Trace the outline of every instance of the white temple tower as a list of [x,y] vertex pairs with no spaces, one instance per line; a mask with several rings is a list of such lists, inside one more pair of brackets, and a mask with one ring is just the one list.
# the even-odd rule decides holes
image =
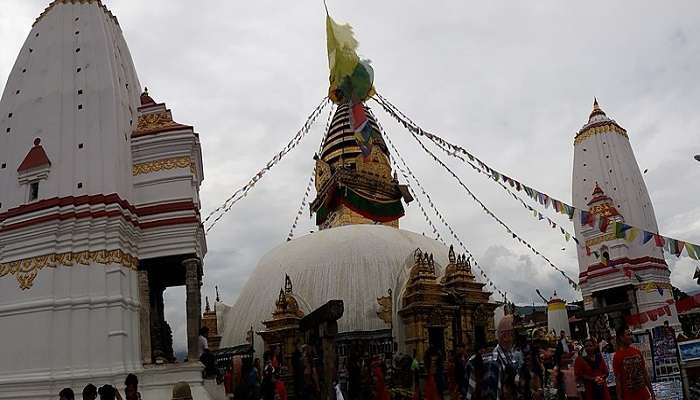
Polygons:
[[[672,299],[670,287],[670,272],[663,257],[663,250],[655,245],[653,240],[643,244],[640,236],[633,240],[616,238],[612,221],[619,221],[650,232],[659,232],[652,204],[630,143],[627,131],[606,115],[595,100],[588,122],[577,133],[574,140],[573,205],[595,215],[608,217],[611,223],[603,233],[598,226],[583,225],[578,217],[574,219],[576,236],[584,240],[577,249],[580,270],[579,281],[583,296],[585,309],[589,311],[591,317],[607,314],[606,321],[596,321],[601,332],[607,323],[607,329],[613,329],[624,321],[626,315],[640,313],[666,305],[666,301]],[[671,306],[672,314],[643,324],[641,329],[659,325],[668,319],[672,326],[679,325],[675,308]],[[642,284],[655,282],[664,292],[642,290]],[[615,321],[607,321],[608,316]]]
[[[78,391],[89,382],[121,385],[126,372],[141,373],[142,393],[153,398],[170,391],[166,370],[159,370],[159,378],[150,377],[142,367],[163,354],[162,290],[168,286],[187,285],[188,342],[196,342],[200,311],[201,260],[207,251],[199,214],[199,187],[203,178],[199,139],[192,127],[174,123],[169,110],[142,93],[135,69],[117,20],[99,0],[56,0],[37,18],[9,76],[0,103],[0,327],[0,398],[55,399],[60,388],[68,386]],[[201,386],[192,390],[202,394],[200,365],[181,366],[179,378]]]
[[558,297],[555,290],[553,297],[547,302],[547,328],[548,332],[554,331],[557,337],[561,331],[565,332],[567,337],[571,337],[570,327],[566,302]]

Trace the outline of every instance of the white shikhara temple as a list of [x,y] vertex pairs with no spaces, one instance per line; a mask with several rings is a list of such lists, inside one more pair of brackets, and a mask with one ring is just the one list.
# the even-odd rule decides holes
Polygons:
[[189,359],[197,359],[197,336],[200,323],[200,289],[206,245],[200,217],[199,188],[204,177],[199,138],[192,127],[174,122],[170,110],[142,91],[132,59],[116,18],[99,0],[56,0],[37,18],[10,74],[0,102],[0,326],[0,399],[54,399],[61,388],[70,386],[79,394],[86,383],[113,384],[121,389],[127,372],[139,373],[143,398],[169,398],[173,382],[190,381],[195,398],[209,398],[203,387],[199,362],[177,366],[167,365],[172,359],[172,340],[163,316],[163,289],[172,286],[186,286]]
[[[595,309],[602,315],[620,313],[618,323],[626,312],[637,314],[666,305],[673,299],[670,282],[670,272],[663,256],[663,250],[655,245],[653,240],[643,244],[640,238],[630,241],[616,237],[613,222],[603,232],[596,226],[583,225],[580,219],[574,218],[576,236],[586,241],[577,247],[580,272],[579,279],[586,310],[592,310],[590,325],[606,325],[608,321],[597,321]],[[609,217],[609,221],[620,222],[651,232],[658,232],[653,206],[632,149],[627,131],[607,116],[595,101],[588,121],[577,133],[574,140],[573,205],[594,215]],[[650,320],[638,328],[644,329],[662,324],[667,319],[671,326],[678,327],[679,323],[675,307],[670,307],[672,314],[654,322]],[[662,295],[656,290],[642,290],[643,283],[653,282],[662,289]],[[590,254],[585,249],[585,245],[591,250]]]

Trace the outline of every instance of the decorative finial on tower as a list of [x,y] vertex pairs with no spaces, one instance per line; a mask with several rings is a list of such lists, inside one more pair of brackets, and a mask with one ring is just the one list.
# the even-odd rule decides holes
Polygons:
[[287,293],[292,293],[293,289],[291,278],[286,274],[285,275],[285,284],[284,291]]
[[605,113],[600,107],[596,97],[594,97],[593,109],[589,117],[589,119],[595,117],[593,116],[600,115],[604,116],[606,115]]
[[147,106],[156,104],[156,102],[150,97],[149,92],[147,87],[144,87],[144,91],[140,96],[141,106]]
[[457,260],[455,256],[454,248],[453,245],[450,245],[448,256],[449,261],[451,264],[455,264]]
[[205,296],[205,312],[207,313],[211,312],[210,304],[208,298],[208,296]]
[[218,288],[218,286],[215,286],[216,298],[216,302],[218,303],[220,302],[220,298]]

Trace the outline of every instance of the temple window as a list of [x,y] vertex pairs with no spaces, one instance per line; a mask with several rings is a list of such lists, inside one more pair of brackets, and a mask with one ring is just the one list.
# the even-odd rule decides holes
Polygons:
[[28,201],[31,202],[35,201],[38,199],[39,191],[39,183],[40,182],[36,181],[35,182],[31,182],[29,186],[29,196]]
[[38,200],[40,192],[39,184],[41,180],[47,179],[50,171],[51,163],[46,153],[41,145],[41,139],[37,137],[34,141],[34,145],[29,151],[20,165],[17,170],[18,174],[17,178],[19,184],[26,187],[26,202],[32,202]]

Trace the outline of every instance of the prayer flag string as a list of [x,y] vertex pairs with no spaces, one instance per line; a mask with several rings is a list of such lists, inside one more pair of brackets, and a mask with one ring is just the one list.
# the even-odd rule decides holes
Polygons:
[[296,147],[307,134],[317,118],[329,103],[329,100],[326,96],[307,118],[302,127],[287,144],[282,150],[275,154],[271,160],[259,171],[242,187],[236,190],[224,203],[208,214],[208,216],[204,219],[203,224],[205,224],[215,217],[206,230],[207,234],[237,202],[246,197],[249,192],[265,174],[293,149]]
[[406,128],[422,149],[441,166],[464,188],[467,193],[476,203],[480,205],[484,212],[488,215],[504,228],[515,239],[521,244],[526,247],[536,255],[545,260],[548,265],[560,273],[573,289],[579,290],[579,286],[565,271],[555,265],[550,259],[545,256],[538,250],[514,231],[489,209],[485,205],[451,169],[431,151],[427,148],[419,138],[415,131],[419,129],[406,120],[399,117],[395,111],[381,101],[377,101],[387,112]]
[[[300,218],[307,203],[308,197],[311,191],[311,188],[314,183],[315,179],[316,169],[316,163],[315,163],[312,171],[311,176],[307,185],[303,196],[301,204],[295,217],[287,237],[286,241],[291,241],[294,236],[294,232],[297,227]],[[331,104],[326,124],[319,148],[318,153],[320,153],[324,146],[327,135],[335,108],[333,104]]]
[[[390,146],[393,152],[402,164],[405,170],[401,168],[394,162],[408,184],[408,174],[416,184],[427,199],[431,208],[448,230],[452,236],[459,244],[471,260],[473,265],[478,269],[482,277],[490,286],[500,294],[504,301],[507,301],[507,293],[498,288],[488,276],[482,267],[478,263],[474,256],[459,237],[435,205],[431,197],[407,164],[405,160],[401,155],[381,125],[378,118],[373,114],[372,110],[368,106],[368,111],[375,119],[382,135]],[[409,185],[414,197],[417,201],[422,212],[431,227],[443,244],[447,244],[441,239],[439,233],[431,220],[427,214],[411,186]]]
[[[588,211],[572,206],[545,193],[534,189],[492,168],[487,164],[460,146],[453,144],[438,136],[423,130],[395,106],[378,93],[373,98],[391,115],[413,134],[427,138],[434,143],[449,149],[448,154],[456,158],[464,159],[456,156],[460,153],[467,157],[471,166],[476,169],[475,163],[495,181],[506,183],[513,186],[518,192],[523,191],[532,199],[546,209],[550,207],[558,213],[566,215],[571,221],[576,217],[580,218],[582,224],[598,227],[603,233],[616,222],[605,216],[594,215]],[[670,253],[678,257],[682,254],[684,249],[689,257],[695,260],[700,260],[700,245],[691,243],[662,235],[657,232],[651,232],[640,228],[625,224],[630,232],[624,238],[629,242],[640,240],[643,245],[651,242],[658,247],[662,247]],[[578,245],[586,247],[586,251],[590,251],[589,247],[584,245],[577,237]]]

